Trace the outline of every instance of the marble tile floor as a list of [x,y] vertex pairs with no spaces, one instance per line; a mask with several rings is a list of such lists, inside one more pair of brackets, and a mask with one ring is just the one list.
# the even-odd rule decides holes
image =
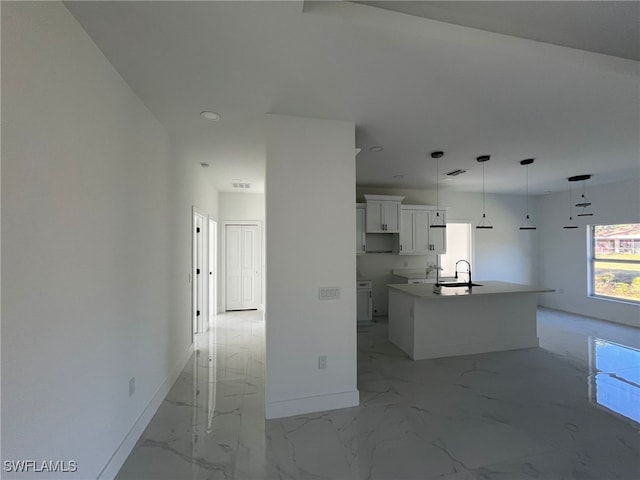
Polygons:
[[640,479],[640,425],[627,417],[640,418],[640,330],[542,308],[538,312],[539,348],[413,362],[386,340],[386,322],[358,329],[358,385],[361,403],[358,407],[264,421],[264,324],[261,312],[232,312],[217,317],[214,329],[198,338],[195,353],[118,474],[117,480],[160,479],[411,479],[467,480],[474,479],[574,479],[579,480]]

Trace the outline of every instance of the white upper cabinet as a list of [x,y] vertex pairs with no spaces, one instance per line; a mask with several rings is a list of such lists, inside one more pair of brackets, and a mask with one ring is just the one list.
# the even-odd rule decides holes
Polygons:
[[366,253],[366,204],[356,204],[356,254],[362,254]]
[[[436,214],[434,207],[426,206],[403,205],[401,208],[401,217],[402,221],[400,233],[398,237],[398,244],[397,253],[401,255],[412,255],[441,254],[446,253],[446,229],[430,228]],[[444,210],[440,210],[440,215],[446,223],[446,214]]]
[[429,242],[429,228],[430,220],[428,211],[420,210],[413,210],[413,230],[415,250],[416,254],[430,253]]
[[[446,254],[446,236],[447,228],[428,228],[429,248],[430,253],[437,254]],[[429,211],[429,225],[434,223],[436,215],[438,212],[443,219],[444,224],[446,224],[446,211],[441,209],[437,210],[433,209]]]
[[[415,252],[414,231],[414,227],[413,223],[414,215],[414,211],[403,207],[401,209],[401,223],[402,227],[399,235],[398,254],[407,254]],[[427,212],[424,213],[428,215]]]
[[365,195],[366,203],[366,233],[400,233],[401,225],[401,219],[400,210],[401,202],[404,197],[400,196],[376,195]]

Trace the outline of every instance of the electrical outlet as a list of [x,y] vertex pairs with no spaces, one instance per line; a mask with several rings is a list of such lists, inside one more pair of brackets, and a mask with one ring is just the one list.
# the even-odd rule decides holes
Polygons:
[[129,381],[129,397],[131,397],[135,392],[135,377],[132,377]]
[[318,356],[318,369],[326,369],[327,367],[327,355],[322,355]]

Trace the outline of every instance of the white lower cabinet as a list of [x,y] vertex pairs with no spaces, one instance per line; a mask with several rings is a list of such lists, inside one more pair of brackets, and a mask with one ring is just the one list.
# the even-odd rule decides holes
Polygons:
[[357,286],[357,324],[366,324],[371,323],[373,315],[372,290],[372,281],[358,281]]

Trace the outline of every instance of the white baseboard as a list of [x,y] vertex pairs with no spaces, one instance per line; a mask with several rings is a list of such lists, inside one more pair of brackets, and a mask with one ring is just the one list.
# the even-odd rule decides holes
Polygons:
[[142,434],[187,363],[194,351],[194,346],[192,343],[189,348],[185,351],[149,403],[130,430],[98,476],[96,480],[113,480],[116,476]]
[[359,405],[359,390],[341,392],[332,394],[286,400],[271,402],[267,402],[266,407],[266,419],[272,419],[286,417],[290,416],[336,409],[351,407]]
[[505,341],[476,342],[471,344],[428,346],[416,349],[410,357],[414,360],[421,360],[466,355],[503,351],[531,348],[540,346],[538,337],[524,337],[516,340],[512,339]]

